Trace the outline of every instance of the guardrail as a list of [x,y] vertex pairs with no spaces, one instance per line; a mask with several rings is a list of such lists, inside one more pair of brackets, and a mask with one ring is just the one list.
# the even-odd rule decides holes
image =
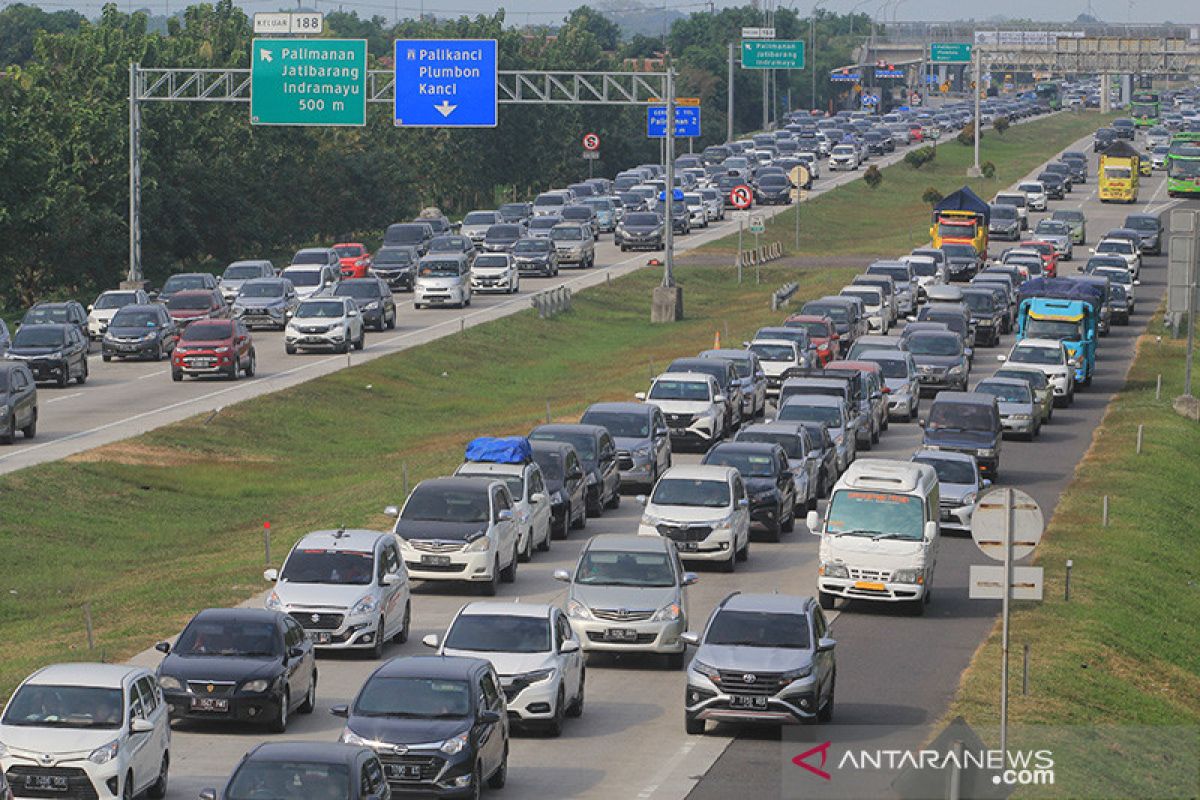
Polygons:
[[537,310],[540,318],[546,319],[570,310],[572,305],[572,290],[564,285],[560,285],[559,287],[543,291],[535,294],[530,297],[531,306]]
[[755,248],[739,251],[737,258],[739,267],[760,265],[779,258],[784,255],[782,244],[778,242],[773,242]]
[[771,300],[771,308],[773,311],[785,306],[798,290],[799,287],[797,282],[791,282],[772,293]]

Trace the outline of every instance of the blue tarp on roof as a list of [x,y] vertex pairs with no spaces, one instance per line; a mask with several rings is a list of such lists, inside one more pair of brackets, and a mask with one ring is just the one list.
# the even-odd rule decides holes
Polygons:
[[1083,301],[1098,306],[1103,300],[1103,291],[1097,286],[1085,283],[1068,278],[1039,278],[1031,279],[1023,283],[1020,288],[1020,299],[1037,298],[1046,298]]
[[945,197],[934,206],[934,220],[938,212],[947,211],[970,211],[982,214],[985,224],[990,221],[990,206],[985,202],[967,186],[965,186]]
[[467,445],[464,460],[478,462],[519,464],[531,462],[533,458],[531,445],[526,437],[478,437]]

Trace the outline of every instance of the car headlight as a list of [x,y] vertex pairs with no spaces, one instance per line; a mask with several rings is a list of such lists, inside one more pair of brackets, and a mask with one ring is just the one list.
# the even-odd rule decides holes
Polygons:
[[463,548],[463,552],[485,552],[490,549],[491,541],[484,532],[479,531],[476,538],[471,541]]
[[950,367],[947,372],[948,375],[960,375],[964,373],[964,368],[961,364]]
[[644,513],[641,518],[640,523],[647,526],[655,527],[665,521],[663,518],[650,513]]
[[378,598],[372,594],[367,594],[362,597],[351,607],[350,612],[351,616],[359,616],[373,614],[378,606]]
[[574,599],[569,599],[565,608],[567,614],[570,618],[583,620],[590,619],[592,615],[585,605]]
[[370,741],[360,736],[347,727],[343,731],[340,738],[341,743],[358,746],[368,746]]
[[267,679],[256,679],[242,684],[242,691],[252,693],[261,693],[267,691],[271,684],[271,680]]
[[732,530],[734,514],[731,514],[715,522],[712,527],[714,531]]
[[230,350],[230,348],[226,346],[222,346],[220,347],[214,348],[214,352],[219,353],[228,353]]
[[539,683],[553,678],[558,671],[554,668],[548,668],[515,675],[513,680],[528,684]]
[[923,583],[923,570],[918,568],[911,568],[907,569],[894,570],[891,577],[892,582],[896,583],[911,584]]
[[760,502],[768,500],[775,496],[776,490],[772,488],[761,491],[751,494],[751,502]]
[[691,669],[708,678],[715,681],[719,681],[720,677],[719,670],[696,659],[691,660]]
[[1028,414],[1010,414],[1010,419],[1018,421],[1027,421],[1032,419],[1032,416]]
[[439,749],[442,753],[449,755],[454,755],[460,752],[466,748],[469,742],[468,733],[465,732],[443,741]]
[[844,579],[849,579],[848,568],[843,564],[826,563],[821,565],[819,572],[822,576],[831,578]]
[[377,301],[366,304],[365,308],[364,306],[364,310],[369,311],[378,310],[381,304]]
[[968,506],[974,506],[977,500],[977,492],[970,492],[962,498],[962,504]]
[[169,675],[161,675],[158,679],[158,683],[162,689],[170,691],[183,691],[183,683],[178,679]]
[[634,458],[644,459],[650,457],[650,446],[643,446],[633,450],[631,454]]
[[280,611],[283,609],[283,604],[276,591],[272,591],[265,602],[265,608],[269,610]]
[[245,311],[244,307],[238,304],[234,303],[231,307],[231,313],[236,316],[242,315]]
[[682,615],[681,606],[677,603],[672,603],[658,610],[652,617],[650,621],[676,621],[680,619]]
[[140,339],[142,341],[151,341],[157,337],[157,332],[150,332],[141,336]]
[[8,405],[0,405],[0,418],[6,417],[9,413],[10,409]]
[[812,665],[785,672],[780,675],[780,679],[781,683],[788,683],[809,677],[812,673]]
[[88,755],[88,760],[95,764],[100,765],[107,763],[116,757],[119,751],[119,740],[114,740],[95,749]]
[[981,448],[977,450],[977,455],[984,457],[993,457],[997,454],[994,448]]

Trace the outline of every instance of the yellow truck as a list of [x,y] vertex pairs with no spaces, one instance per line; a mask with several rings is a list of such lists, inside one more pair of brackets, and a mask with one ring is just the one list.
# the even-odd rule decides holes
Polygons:
[[1120,202],[1133,203],[1137,202],[1142,162],[1146,159],[1135,149],[1124,141],[1117,141],[1102,152],[1099,162],[1099,177],[1098,196],[1102,202]]
[[987,256],[990,207],[969,188],[964,187],[941,200],[934,206],[930,237],[935,248],[939,248],[945,244],[967,244],[973,246],[981,257]]

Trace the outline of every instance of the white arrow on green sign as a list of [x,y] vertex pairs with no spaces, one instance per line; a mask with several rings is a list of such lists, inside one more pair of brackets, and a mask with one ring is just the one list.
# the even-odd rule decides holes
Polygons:
[[750,69],[804,69],[804,40],[745,40],[742,42],[741,55],[742,67]]
[[305,39],[254,39],[251,54],[251,122],[258,125],[323,126],[363,126],[366,120],[367,40]]

